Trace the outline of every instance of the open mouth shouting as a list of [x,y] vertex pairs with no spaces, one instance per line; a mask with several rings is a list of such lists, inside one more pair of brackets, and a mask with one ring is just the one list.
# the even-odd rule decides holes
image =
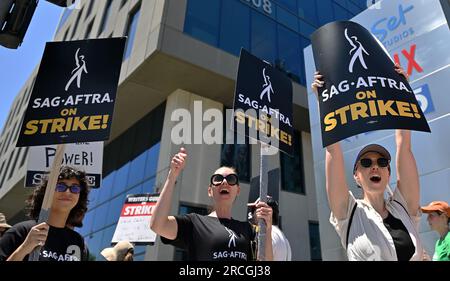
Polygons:
[[230,191],[229,190],[225,188],[221,188],[219,191],[220,194],[222,195],[226,195],[230,194]]
[[379,183],[381,180],[381,176],[377,175],[373,175],[371,176],[370,177],[370,181],[374,182],[375,183]]

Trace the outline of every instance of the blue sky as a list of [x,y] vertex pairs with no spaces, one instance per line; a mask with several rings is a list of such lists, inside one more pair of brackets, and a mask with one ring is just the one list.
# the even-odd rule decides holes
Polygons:
[[18,49],[10,49],[0,46],[0,127],[2,130],[12,103],[24,84],[27,80],[34,69],[40,61],[47,41],[52,41],[61,14],[64,9],[45,1],[39,1],[39,3],[22,44]]

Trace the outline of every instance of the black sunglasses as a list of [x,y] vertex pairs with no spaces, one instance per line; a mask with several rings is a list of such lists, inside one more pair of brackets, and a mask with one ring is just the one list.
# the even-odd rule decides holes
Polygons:
[[77,194],[81,192],[81,186],[79,185],[71,185],[70,187],[68,186],[64,183],[57,183],[55,190],[58,192],[66,192],[67,189],[70,189],[70,192],[74,194]]
[[223,183],[223,180],[226,179],[227,183],[230,185],[234,185],[239,184],[239,180],[237,175],[235,174],[230,174],[224,177],[223,175],[219,174],[216,174],[212,175],[210,180],[211,184],[212,185],[217,186]]
[[[368,158],[363,158],[359,160],[362,167],[366,168],[370,168],[372,165],[372,160]],[[378,158],[376,161],[378,166],[382,168],[387,167],[389,164],[389,160],[385,158]]]

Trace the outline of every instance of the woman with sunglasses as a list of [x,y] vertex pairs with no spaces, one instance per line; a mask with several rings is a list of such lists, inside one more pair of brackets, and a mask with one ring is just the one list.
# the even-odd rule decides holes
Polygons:
[[37,224],[47,185],[46,181],[36,188],[28,201],[29,207],[29,215],[31,220],[22,222],[15,225],[4,235],[0,241],[0,261],[17,261],[28,260],[28,256],[36,247],[40,247],[39,261],[79,261],[83,259],[84,245],[82,236],[65,225],[76,218],[81,211],[87,209],[88,197],[89,189],[85,173],[69,167],[65,166],[61,168],[47,222]]
[[[224,167],[217,169],[211,177],[207,195],[213,200],[213,210],[209,215],[205,216],[192,213],[180,216],[169,216],[173,192],[176,180],[180,173],[184,169],[187,156],[185,149],[181,148],[179,152],[172,159],[168,176],[152,215],[150,228],[155,232],[160,235],[163,243],[173,245],[187,250],[189,260],[211,261],[215,260],[222,261],[226,260],[245,261],[253,259],[252,242],[255,237],[255,233],[250,223],[246,221],[242,222],[232,218],[232,207],[240,191],[238,176],[234,168]],[[272,223],[272,209],[264,202],[259,202],[256,206],[256,215],[258,219],[264,219],[267,227],[265,241],[265,260],[273,260],[271,231]]]
[[[383,147],[376,144],[372,144],[365,147],[358,153],[353,168],[353,177],[358,187],[362,188],[363,194],[363,199],[356,199],[350,191],[347,184],[343,153],[339,142],[326,147],[326,190],[331,211],[330,222],[335,228],[347,253],[348,260],[421,260],[424,252],[418,231],[418,225],[420,220],[419,203],[419,179],[416,164],[411,147],[411,132],[406,130],[395,130],[397,153],[396,157],[397,179],[397,187],[393,193],[388,186],[391,173],[390,163],[391,159],[389,152]],[[312,87],[317,95],[317,88],[322,87],[324,83],[319,72],[316,71]],[[407,78],[407,75],[400,66],[395,65],[396,71]],[[388,199],[384,198],[385,189],[389,190]]]

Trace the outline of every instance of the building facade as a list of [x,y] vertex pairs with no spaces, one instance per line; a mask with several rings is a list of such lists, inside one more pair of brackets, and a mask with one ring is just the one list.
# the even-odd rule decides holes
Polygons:
[[[246,220],[247,204],[254,197],[256,180],[259,174],[259,146],[247,144],[205,144],[197,138],[209,121],[202,121],[204,110],[215,109],[222,111],[233,106],[234,86],[241,46],[282,70],[291,78],[293,85],[295,142],[294,158],[282,154],[271,156],[269,163],[272,182],[268,191],[279,200],[282,228],[291,243],[293,260],[322,260],[321,253],[311,138],[303,54],[303,48],[310,44],[309,37],[316,28],[331,21],[352,18],[366,7],[366,1],[348,0],[207,0],[104,0],[98,1],[82,1],[78,9],[66,9],[63,13],[54,40],[61,41],[128,36],[124,55],[110,139],[105,143],[102,187],[91,191],[89,210],[79,231],[85,238],[92,255],[101,260],[99,252],[110,244],[126,194],[158,192],[165,181],[171,157],[181,147],[172,142],[172,129],[177,123],[171,114],[177,109],[185,109],[192,113],[192,140],[185,145],[189,155],[187,166],[177,182],[172,207],[172,214],[193,212],[207,213],[210,203],[207,193],[209,177],[220,165],[237,166],[241,183],[241,193],[235,203],[233,218]],[[0,140],[0,206],[13,223],[24,219],[23,203],[29,190],[24,190],[23,186],[28,148],[14,148],[23,115],[31,92],[36,70],[16,98]],[[158,238],[154,246],[138,246],[135,250],[137,260],[178,260],[184,258],[184,252],[171,246],[163,245]],[[236,139],[240,138],[224,129],[222,133]]]

